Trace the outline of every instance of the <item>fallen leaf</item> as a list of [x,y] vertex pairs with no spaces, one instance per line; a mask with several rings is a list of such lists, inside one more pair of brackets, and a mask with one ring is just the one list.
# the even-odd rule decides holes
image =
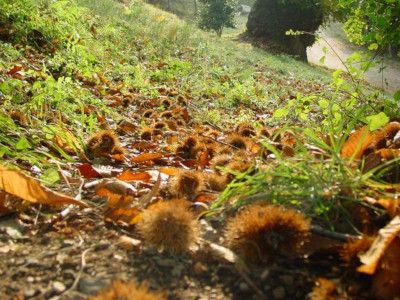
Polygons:
[[135,163],[143,163],[143,162],[156,160],[161,158],[164,156],[160,153],[144,153],[132,158],[132,160],[131,161]]
[[82,176],[88,179],[97,178],[102,176],[95,169],[92,165],[88,163],[85,163],[78,166],[78,169],[81,175]]
[[167,175],[172,176],[177,174],[178,172],[179,174],[179,169],[177,168],[170,168],[166,167],[164,168],[160,168],[159,171],[160,172]]
[[380,261],[379,267],[378,268],[373,279],[372,286],[372,290],[374,295],[379,299],[388,300],[397,299],[400,295],[400,270],[399,266],[400,260],[400,240],[397,236],[389,245]]
[[365,151],[370,145],[374,139],[374,135],[369,131],[367,127],[362,127],[351,134],[347,140],[344,144],[341,151],[341,155],[348,158],[353,157],[357,159],[361,158]]
[[135,193],[136,192],[136,188],[132,185],[128,183],[118,179],[102,179],[97,185],[95,190],[96,194],[102,196],[106,196],[110,194],[111,193],[121,195],[131,195]]
[[157,180],[152,189],[149,193],[144,195],[140,198],[138,202],[139,207],[144,208],[149,204],[153,197],[154,197],[158,194],[161,184],[161,179],[160,172],[157,179]]
[[32,203],[48,204],[52,205],[73,204],[85,207],[89,206],[83,202],[66,195],[53,191],[46,187],[40,184],[37,180],[18,171],[1,166],[0,167],[0,189],[10,194]]
[[116,177],[119,179],[125,181],[135,181],[139,180],[147,182],[151,179],[151,175],[149,173],[145,172],[134,173],[128,170],[126,170]]
[[359,256],[360,260],[363,265],[358,268],[357,271],[368,274],[374,274],[378,266],[380,260],[389,246],[393,240],[399,234],[400,230],[400,215],[399,215],[392,219],[390,223],[383,228],[379,230],[378,235],[367,252]]

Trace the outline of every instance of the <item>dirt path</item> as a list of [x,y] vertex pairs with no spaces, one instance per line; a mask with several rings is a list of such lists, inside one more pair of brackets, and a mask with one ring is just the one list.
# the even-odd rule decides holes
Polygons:
[[[380,71],[381,65],[376,66],[372,68],[366,73],[365,80],[374,86],[381,88],[390,93],[392,93],[400,89],[400,62],[392,59],[386,59],[385,62],[387,65],[382,74]],[[325,41],[321,39],[310,48],[307,50],[308,57],[308,61],[313,64],[320,65],[332,69],[341,69],[345,70],[345,67],[337,56],[330,48]],[[333,25],[322,31],[321,35],[334,49],[343,61],[358,48],[348,44],[340,37],[340,33],[337,32],[337,24],[333,24]],[[323,55],[323,49],[325,46],[328,50],[324,64],[318,62]]]

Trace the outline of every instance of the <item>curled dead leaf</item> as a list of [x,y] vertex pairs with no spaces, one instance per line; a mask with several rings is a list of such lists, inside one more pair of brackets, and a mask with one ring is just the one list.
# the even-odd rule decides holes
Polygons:
[[39,181],[16,170],[10,169],[0,165],[0,189],[10,194],[32,203],[48,204],[53,205],[72,204],[87,207],[88,205],[81,201],[60,193],[53,191],[39,183]]
[[132,158],[132,160],[131,161],[135,163],[142,163],[147,161],[151,161],[159,159],[163,157],[163,154],[161,153],[144,153]]
[[386,250],[397,236],[400,231],[400,214],[399,216],[394,217],[390,223],[383,228],[379,230],[378,236],[376,238],[367,252],[360,256],[360,260],[363,265],[358,268],[357,271],[368,274],[374,274],[378,266],[380,261]]

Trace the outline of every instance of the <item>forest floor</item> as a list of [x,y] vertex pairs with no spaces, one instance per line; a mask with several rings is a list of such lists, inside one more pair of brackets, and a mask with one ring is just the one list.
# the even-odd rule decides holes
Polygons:
[[351,86],[346,75],[331,78],[328,72],[283,55],[274,55],[248,45],[202,32],[172,15],[138,1],[87,0],[47,2],[26,0],[12,5],[0,4],[0,19],[5,29],[0,31],[0,292],[0,299],[273,299],[396,299],[400,294],[400,275],[397,267],[399,248],[398,160],[400,144],[399,104],[385,94],[361,85]]

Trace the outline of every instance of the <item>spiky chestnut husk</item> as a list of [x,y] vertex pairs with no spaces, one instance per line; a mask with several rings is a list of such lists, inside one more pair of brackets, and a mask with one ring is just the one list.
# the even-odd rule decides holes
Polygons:
[[184,142],[181,146],[177,147],[176,152],[177,155],[183,158],[188,159],[193,159],[197,158],[197,155],[199,151],[204,148],[201,144],[198,138],[194,136],[189,136]]
[[96,157],[107,157],[112,154],[115,147],[119,147],[119,142],[118,138],[113,131],[109,130],[102,130],[91,137],[87,143],[87,151],[89,156]]
[[228,165],[232,160],[232,156],[227,154],[219,154],[214,157],[213,158],[210,162],[211,167],[217,172],[220,172],[220,167],[224,167]]
[[236,127],[236,131],[239,135],[247,137],[254,136],[256,134],[253,126],[249,124],[243,123],[244,124],[240,124]]
[[142,140],[151,140],[152,138],[152,130],[148,128],[147,128],[143,130],[140,137],[141,137]]
[[159,115],[161,116],[159,117],[166,119],[171,119],[173,117],[173,113],[170,111],[165,111]]
[[228,179],[226,175],[217,174],[211,173],[206,173],[204,177],[206,187],[214,191],[222,191],[226,188],[228,181]]
[[297,256],[308,234],[310,227],[310,222],[306,219],[304,215],[294,210],[279,206],[256,203],[249,205],[228,221],[226,228],[225,236],[227,245],[240,256],[251,262],[268,261],[272,260],[276,256],[281,255],[285,257],[293,257]]
[[192,212],[190,212],[189,207],[190,203],[184,200],[177,200],[163,201],[155,204],[146,209],[142,214],[142,218],[138,225],[138,231],[143,238],[146,245],[153,247],[161,251],[176,253],[188,251],[193,244],[199,239],[199,224]]
[[177,100],[178,104],[182,106],[187,106],[187,99],[182,95],[178,95]]
[[160,129],[153,129],[152,131],[152,135],[155,136],[161,136],[163,135],[163,131]]
[[174,120],[167,120],[166,123],[167,124],[169,129],[175,131],[179,130],[178,129],[178,126],[176,121]]
[[204,183],[204,179],[203,174],[195,171],[189,171],[183,170],[179,172],[169,180],[169,189],[170,193],[173,197],[180,198],[184,198],[190,200],[194,199],[205,187]]
[[146,118],[151,118],[153,116],[154,112],[154,111],[150,109],[143,112],[143,117]]
[[161,105],[165,108],[170,108],[172,106],[172,102],[168,99],[164,99],[161,101]]
[[164,129],[167,127],[167,124],[164,122],[158,122],[154,124],[154,128],[157,129],[161,129],[159,130]]
[[24,127],[28,125],[28,120],[26,116],[26,115],[19,111],[12,111],[10,114],[11,119],[13,120],[15,124],[20,126]]
[[226,142],[230,145],[237,149],[246,150],[248,146],[248,139],[238,134],[232,133],[233,134],[229,134],[226,138]]
[[102,291],[97,295],[89,297],[89,300],[157,300],[166,299],[163,293],[157,292],[153,292],[149,291],[147,284],[143,284],[138,285],[133,282],[128,282],[126,283],[120,280],[114,280],[111,285]]

